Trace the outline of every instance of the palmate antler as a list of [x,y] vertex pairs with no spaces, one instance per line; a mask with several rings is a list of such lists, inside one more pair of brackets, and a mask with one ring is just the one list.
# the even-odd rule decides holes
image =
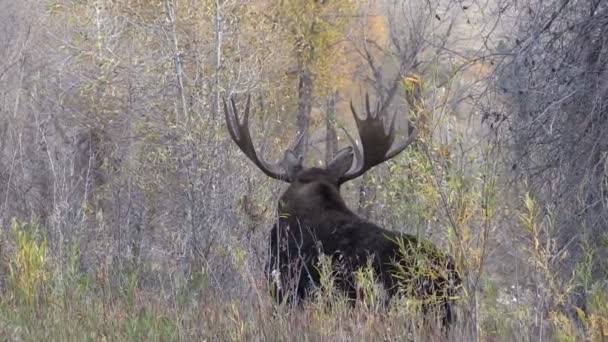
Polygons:
[[[349,163],[352,157],[352,165],[337,178],[339,184],[358,177],[375,166],[394,157],[405,149],[416,139],[418,130],[414,126],[414,130],[406,140],[394,146],[395,134],[395,123],[396,115],[392,116],[387,132],[385,123],[386,113],[386,105],[379,102],[373,112],[370,107],[369,95],[365,95],[366,118],[360,118],[355,109],[352,100],[350,105],[357,127],[361,142],[360,146],[348,135],[352,146],[342,149],[327,168],[332,168],[331,164],[343,162]],[[292,148],[286,150],[284,158],[276,163],[270,163],[258,156],[253,145],[249,128],[250,95],[248,95],[242,122],[238,118],[234,97],[230,99],[231,108],[223,98],[224,110],[229,133],[241,150],[255,165],[269,177],[290,183],[294,180],[298,172],[303,169],[302,164],[302,157],[293,152],[298,150],[303,141],[303,135],[299,136]]]
[[357,113],[352,102],[350,104],[351,110],[356,123],[361,142],[360,146],[355,143],[349,135],[355,157],[351,167],[339,180],[340,184],[358,177],[375,166],[394,157],[407,148],[417,137],[418,129],[416,127],[405,141],[393,146],[395,135],[395,126],[396,113],[392,118],[387,133],[385,122],[387,106],[379,102],[378,103],[374,112],[371,111],[369,97],[366,93],[365,99],[366,117],[362,119]]
[[248,95],[243,119],[241,123],[238,117],[236,105],[233,97],[230,98],[231,109],[229,109],[225,98],[222,99],[224,108],[225,118],[229,133],[234,141],[245,155],[262,171],[268,176],[275,179],[290,182],[298,169],[301,169],[302,158],[297,156],[293,151],[298,149],[303,140],[301,135],[296,141],[293,147],[285,151],[285,157],[280,161],[276,163],[269,163],[258,156],[253,145],[249,128],[249,115],[251,99],[251,95]]

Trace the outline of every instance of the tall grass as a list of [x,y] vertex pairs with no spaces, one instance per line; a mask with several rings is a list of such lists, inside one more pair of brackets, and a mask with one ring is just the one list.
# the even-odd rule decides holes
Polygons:
[[[94,274],[82,272],[73,267],[60,268],[69,270],[63,273],[47,259],[49,254],[44,237],[37,233],[36,223],[21,223],[14,220],[10,236],[3,236],[2,246],[12,246],[3,260],[9,270],[8,281],[2,292],[0,303],[0,335],[9,340],[80,341],[104,341],[108,340],[135,341],[162,341],[183,340],[216,341],[333,341],[356,340],[414,341],[473,340],[468,327],[473,323],[465,313],[466,302],[457,303],[457,321],[447,333],[436,324],[429,324],[420,309],[420,302],[408,297],[400,297],[387,304],[371,270],[361,270],[356,276],[359,289],[363,295],[355,306],[332,288],[332,267],[321,267],[323,278],[321,289],[314,298],[299,308],[272,304],[262,279],[248,278],[258,294],[239,298],[227,298],[207,283],[201,282],[194,288],[184,288],[185,279],[174,278],[165,286],[147,287],[136,270],[122,273],[116,286],[109,279],[110,271],[101,267]],[[536,335],[531,329],[539,318],[536,302],[512,302],[500,297],[499,291],[488,291],[480,303],[482,322],[482,340],[495,341],[527,340]],[[589,341],[605,341],[608,336],[608,293],[598,287],[591,291],[590,307],[586,313],[580,312],[583,334]],[[548,327],[542,336],[544,340],[576,341],[582,336],[573,319],[554,310],[550,310],[545,319]],[[73,248],[70,263],[74,264],[79,255],[78,248]],[[530,247],[542,248],[534,242]]]

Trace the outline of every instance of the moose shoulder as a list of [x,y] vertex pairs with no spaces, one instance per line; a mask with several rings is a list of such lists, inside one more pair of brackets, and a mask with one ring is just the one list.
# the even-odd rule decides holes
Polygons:
[[[242,121],[238,118],[235,102],[231,98],[230,109],[224,99],[224,109],[229,133],[234,141],[250,160],[268,176],[290,184],[278,202],[278,220],[274,225],[270,235],[270,255],[266,270],[271,286],[271,292],[278,301],[300,302],[320,285],[318,265],[321,254],[328,256],[336,270],[336,285],[351,298],[356,299],[355,271],[370,264],[390,296],[400,293],[422,299],[433,296],[443,309],[444,323],[451,322],[450,300],[461,281],[452,259],[427,242],[418,241],[414,236],[386,230],[358,216],[348,208],[340,194],[340,186],[347,181],[357,178],[373,167],[397,155],[413,142],[416,136],[416,130],[403,142],[394,145],[395,132],[393,116],[387,131],[384,120],[384,106],[378,105],[375,112],[371,111],[368,99],[366,95],[366,118],[360,118],[351,102],[351,109],[359,132],[361,147],[354,143],[350,146],[340,150],[326,168],[305,168],[302,164],[302,157],[295,154],[303,139],[298,139],[293,149],[286,150],[284,158],[276,164],[271,164],[258,157],[252,142],[248,125],[250,101],[248,97]],[[422,258],[429,270],[418,272]]]

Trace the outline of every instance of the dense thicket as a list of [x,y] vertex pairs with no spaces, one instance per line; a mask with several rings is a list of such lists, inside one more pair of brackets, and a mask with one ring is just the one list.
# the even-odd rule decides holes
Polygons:
[[[607,165],[608,139],[608,34],[608,7],[605,1],[592,0],[576,1],[561,0],[557,1],[531,1],[521,4],[518,20],[511,38],[513,46],[512,54],[500,72],[500,86],[507,99],[506,106],[513,151],[511,169],[540,202],[543,214],[550,216],[553,224],[551,235],[543,237],[551,243],[552,265],[561,272],[562,278],[569,278],[572,273],[581,273],[581,263],[590,256],[588,276],[596,280],[605,279],[607,273],[608,233],[608,169]],[[574,286],[577,306],[584,307],[586,293],[589,289],[589,281],[577,276]]]
[[[262,175],[231,143],[221,112],[221,97],[234,95],[240,108],[245,94],[252,94],[251,126],[255,143],[267,159],[277,159],[298,132],[308,132],[305,165],[320,165],[349,142],[345,132],[355,132],[348,102],[361,109],[365,93],[390,103],[390,113],[396,113],[398,130],[403,132],[409,119],[421,132],[411,149],[341,189],[342,196],[357,213],[388,229],[428,239],[454,257],[464,281],[453,332],[455,340],[576,338],[608,339],[607,228],[608,77],[608,3],[600,0],[527,0],[523,1],[383,0],[358,1],[126,0],[0,0],[0,335],[13,340],[155,339],[238,340],[403,340],[409,337],[430,340],[420,324],[420,302],[404,299],[387,310],[374,289],[373,274],[362,272],[356,282],[370,294],[357,308],[348,308],[324,285],[331,284],[331,270],[321,271],[323,292],[306,309],[289,315],[272,306],[263,275],[269,230],[276,219],[276,202],[282,186]],[[406,93],[419,88],[419,101],[408,103]]]

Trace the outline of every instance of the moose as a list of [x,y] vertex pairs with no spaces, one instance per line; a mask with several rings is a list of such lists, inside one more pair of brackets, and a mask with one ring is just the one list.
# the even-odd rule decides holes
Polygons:
[[270,233],[270,255],[265,270],[272,296],[279,302],[291,302],[300,303],[321,285],[319,262],[322,256],[328,257],[335,270],[335,286],[355,302],[359,296],[355,275],[357,271],[370,265],[389,297],[400,294],[421,299],[423,312],[433,308],[439,308],[442,322],[445,327],[453,320],[452,299],[462,282],[453,258],[440,251],[431,242],[419,240],[416,236],[386,230],[360,217],[348,208],[340,194],[341,185],[362,175],[373,167],[395,157],[416,140],[417,130],[416,125],[405,141],[395,144],[395,113],[386,130],[385,118],[386,106],[379,103],[373,112],[370,108],[369,96],[365,96],[366,118],[360,118],[351,100],[350,105],[360,139],[360,148],[349,135],[351,145],[338,151],[325,168],[304,168],[302,156],[297,154],[303,140],[301,135],[296,141],[293,148],[285,150],[283,159],[276,163],[270,163],[258,156],[253,144],[249,128],[250,96],[248,96],[242,122],[239,118],[234,98],[230,98],[230,107],[223,98],[226,123],[231,138],[245,155],[266,175],[290,184],[278,201],[278,219]]

